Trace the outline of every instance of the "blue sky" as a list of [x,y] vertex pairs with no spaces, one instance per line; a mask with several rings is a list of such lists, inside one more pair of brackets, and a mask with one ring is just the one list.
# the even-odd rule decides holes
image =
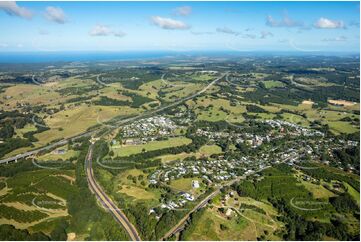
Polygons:
[[354,51],[359,52],[359,43],[360,33],[359,29],[360,9],[359,2],[0,2],[0,52],[9,51],[119,51],[152,50],[188,51],[197,50],[262,51],[303,51],[307,52],[322,51]]

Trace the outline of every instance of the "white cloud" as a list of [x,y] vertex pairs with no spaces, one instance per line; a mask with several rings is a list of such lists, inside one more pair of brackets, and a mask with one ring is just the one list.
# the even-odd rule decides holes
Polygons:
[[111,29],[107,26],[106,25],[102,25],[98,24],[99,25],[95,25],[91,31],[88,33],[92,36],[107,36],[111,34],[112,33]]
[[331,29],[344,28],[345,26],[343,22],[344,21],[333,20],[321,17],[321,18],[314,23],[314,25],[316,28]]
[[227,27],[223,27],[221,28],[217,28],[216,31],[222,33],[229,34],[237,36],[241,33],[236,31],[235,31]]
[[191,14],[192,12],[192,7],[188,6],[181,6],[183,7],[179,7],[175,9],[175,14],[178,15],[183,16],[187,16]]
[[60,24],[64,24],[66,21],[66,16],[64,12],[61,8],[58,7],[54,7],[50,6],[46,8],[45,17],[49,20]]
[[28,9],[27,8],[18,6],[16,2],[14,1],[0,1],[0,9],[1,9],[6,13],[11,16],[16,16],[21,17],[27,19],[31,19],[33,15],[33,13]]
[[126,34],[124,32],[120,31],[113,31],[109,26],[100,24],[96,24],[89,33],[92,36],[108,36],[112,35],[116,37],[124,37]]
[[151,19],[152,23],[164,29],[173,30],[185,30],[190,28],[190,26],[185,23],[181,21],[176,20],[169,18],[165,18],[158,16],[152,16]]
[[241,38],[250,39],[255,39],[258,37],[254,34],[245,34],[241,36],[243,37]]
[[278,20],[274,19],[271,15],[268,15],[266,19],[266,25],[270,26],[271,27],[299,27],[303,25],[301,22],[296,21],[292,19],[288,16],[287,12],[285,12],[283,16],[282,20]]
[[262,39],[266,39],[268,37],[273,37],[273,33],[272,33],[268,31],[262,31],[261,33],[261,37],[260,38]]
[[0,43],[0,48],[7,48],[9,45],[6,43]]
[[200,32],[195,31],[191,31],[191,34],[196,35],[210,35],[214,34],[214,32],[210,32],[206,31],[205,32],[199,31]]
[[325,38],[321,41],[328,42],[340,42],[347,41],[347,37],[343,36],[338,36],[340,37],[329,38]]
[[40,29],[38,32],[40,35],[49,35],[49,31]]
[[120,31],[114,31],[113,34],[115,37],[124,37],[126,34],[124,32]]

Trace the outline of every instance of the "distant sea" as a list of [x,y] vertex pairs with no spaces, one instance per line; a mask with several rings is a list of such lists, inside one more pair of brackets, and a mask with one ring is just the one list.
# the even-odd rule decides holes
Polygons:
[[17,64],[24,63],[34,63],[57,62],[84,62],[107,61],[114,61],[137,60],[152,59],[168,57],[184,56],[182,57],[198,56],[254,56],[277,55],[281,56],[285,55],[290,56],[315,55],[313,56],[322,55],[333,55],[337,56],[348,55],[359,55],[359,53],[334,53],[316,52],[312,53],[298,52],[288,52],[280,51],[282,52],[258,51],[253,52],[221,51],[193,51],[189,52],[163,51],[134,51],[130,52],[0,52],[0,64],[9,63]]
[[172,53],[166,52],[0,52],[0,63],[31,63],[54,62],[83,62],[106,61],[118,61],[144,59],[144,58],[149,59],[165,57]]

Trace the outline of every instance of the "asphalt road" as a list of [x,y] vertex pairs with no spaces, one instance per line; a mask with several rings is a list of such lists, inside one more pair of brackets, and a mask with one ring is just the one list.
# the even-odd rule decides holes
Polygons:
[[[185,101],[192,99],[197,96],[198,96],[206,91],[217,82],[228,74],[228,72],[222,75],[214,80],[201,90],[190,96],[180,99],[176,101],[171,104],[161,107],[159,109],[151,111],[129,118],[125,119],[115,122],[114,126],[119,125],[125,124],[145,117],[150,116],[163,111],[169,108],[175,107]],[[9,162],[13,161],[33,155],[41,151],[48,150],[67,143],[70,140],[75,140],[85,136],[89,136],[103,129],[104,127],[96,130],[90,131],[85,132],[75,136],[63,139],[59,141],[43,147],[7,158],[0,160],[0,164]]]
[[[172,228],[163,236],[161,240],[165,240],[171,236],[183,230],[184,227],[186,222],[191,214],[207,205],[210,200],[220,193],[220,190],[224,187],[229,186],[236,182],[242,180],[240,179],[245,179],[245,177],[239,177],[219,187],[213,192],[201,201],[188,213]],[[255,173],[259,172],[269,167],[268,166],[254,172]]]
[[[126,216],[125,216],[102,190],[96,181],[93,175],[92,167],[92,163],[93,145],[89,147],[88,155],[86,159],[86,166],[88,182],[91,189],[102,202],[108,209],[116,220],[119,223],[123,226],[129,235],[132,240],[141,240],[135,228],[129,221]],[[119,121],[118,124],[119,125],[127,123],[131,121],[153,115],[164,110],[169,108],[174,107],[187,100],[189,100],[203,93],[209,89],[213,85],[229,73],[225,73],[220,77],[214,80],[210,83],[204,88],[200,91],[192,95],[185,98],[179,100],[169,105],[165,106],[153,111],[139,115],[134,117]],[[199,205],[194,209],[199,209]],[[204,201],[203,207],[206,203]],[[207,197],[210,197],[212,194]]]
[[[140,241],[141,239],[138,234],[137,230],[135,228],[125,215],[114,203],[106,194],[98,184],[95,179],[93,173],[92,167],[93,149],[93,145],[91,145],[88,150],[88,154],[85,161],[86,173],[89,186],[92,191],[113,216],[117,222],[121,224],[129,235],[130,239],[134,241]],[[147,112],[134,117],[129,118],[115,122],[118,126],[149,116],[151,116],[155,114],[176,106],[182,103],[195,97],[200,95],[205,92],[217,82],[224,77],[228,75],[228,72],[223,74],[219,77],[214,80],[201,90],[190,96],[180,99],[176,101],[171,104],[161,107],[159,109]],[[73,137],[65,139],[59,141],[44,147],[31,151],[1,160],[0,159],[0,163],[6,163],[35,154],[40,151],[47,150],[65,144],[70,140],[74,140],[81,137],[88,136],[99,131],[103,129],[101,127],[100,129],[83,133]],[[192,211],[194,211],[205,205],[215,195],[211,195],[207,196],[208,200],[203,202],[202,204],[198,204]]]
[[234,183],[235,182],[240,180],[240,178],[233,180],[230,182],[218,188],[201,201],[189,212],[172,228],[161,238],[161,240],[165,240],[170,237],[170,236],[179,232],[182,230],[183,230],[185,224],[191,214],[207,205],[209,201],[217,195],[218,195],[222,187],[230,185]]
[[93,172],[92,168],[93,150],[93,145],[90,145],[88,153],[85,162],[86,171],[88,183],[91,190],[96,196],[103,205],[112,215],[119,224],[121,224],[128,234],[130,239],[133,241],[142,241],[136,229],[135,228],[125,215],[115,204],[106,194],[96,181]]
[[68,138],[66,138],[48,145],[41,148],[40,148],[30,151],[20,154],[7,158],[0,160],[0,164],[5,163],[7,163],[13,161],[30,156],[42,151],[52,149],[59,146],[64,145],[70,140],[74,140],[78,139],[82,137],[89,136],[96,132],[97,131],[89,131],[84,133]]

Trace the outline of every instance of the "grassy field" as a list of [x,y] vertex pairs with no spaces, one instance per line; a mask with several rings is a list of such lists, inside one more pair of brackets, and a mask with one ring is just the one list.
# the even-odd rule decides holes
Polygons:
[[203,120],[210,121],[214,122],[223,120],[227,120],[231,122],[241,122],[245,119],[240,115],[246,112],[245,106],[241,105],[231,106],[230,101],[225,99],[216,99],[205,97],[196,100],[196,102],[192,101],[188,101],[187,104],[192,106],[195,110],[197,115],[197,120]]
[[100,96],[105,96],[112,99],[124,101],[132,101],[132,98],[118,93],[118,90],[122,90],[119,88],[119,84],[118,83],[118,88],[116,88],[115,84],[111,84],[113,85],[102,88],[100,92],[99,93]]
[[164,88],[166,87],[166,83],[161,80],[156,80],[142,84],[139,88],[142,92],[146,94],[150,93],[151,94],[147,96],[154,99],[156,99],[158,96],[158,92]]
[[[7,88],[5,92],[0,94],[1,99],[5,101],[3,107],[6,109],[10,110],[15,107],[17,102],[25,103],[29,103],[33,105],[39,105],[43,104],[48,105],[55,105],[64,102],[68,97],[61,97],[60,93],[55,92],[54,88],[41,86],[30,84],[18,84]],[[10,99],[4,99],[5,96],[10,96]]]
[[148,151],[156,150],[165,148],[170,147],[174,147],[189,144],[191,143],[191,140],[187,138],[183,137],[175,137],[173,138],[169,138],[168,140],[156,141],[152,141],[142,145],[129,145],[125,146],[125,145],[118,147],[113,147],[112,150],[113,150],[115,155],[118,156],[128,156],[134,154],[141,153],[143,150]]
[[299,115],[294,114],[290,113],[282,113],[281,115],[285,121],[287,121],[293,123],[298,124],[304,127],[309,127],[310,124],[308,120]]
[[[115,193],[121,193],[125,194],[133,199],[140,200],[152,200],[157,201],[160,197],[160,192],[153,189],[147,189],[148,184],[147,173],[145,173],[141,170],[137,169],[129,169],[131,170],[126,170],[117,175],[113,180],[109,180],[109,182],[113,182],[115,185]],[[142,186],[142,180],[145,183]],[[144,177],[140,180],[139,177]],[[132,179],[128,178],[132,177]]]
[[328,199],[329,198],[335,196],[335,194],[325,188],[321,185],[317,185],[310,182],[302,181],[301,182],[301,183],[306,189],[312,193],[313,197],[317,199],[320,198],[324,198]]
[[[234,217],[230,219],[227,218],[218,212],[216,208],[208,208],[200,218],[193,226],[193,227],[185,237],[184,239],[187,240],[199,241],[202,240],[208,241],[210,240],[214,241],[219,240],[255,240],[257,239],[253,230],[253,226],[245,218],[239,217]],[[221,228],[221,224],[228,228],[223,230]]]
[[155,194],[155,193],[147,191],[145,189],[137,187],[138,186],[124,185],[119,188],[118,193],[123,193],[137,200],[156,200],[160,197]]
[[185,191],[185,192],[193,190],[192,186],[192,182],[193,180],[197,180],[201,186],[201,179],[195,178],[180,178],[182,179],[178,179],[171,181],[170,185],[171,187],[181,191]]
[[327,123],[332,131],[337,134],[344,133],[346,134],[358,132],[360,128],[356,127],[348,122],[340,121],[329,121],[331,122],[327,122]]
[[68,212],[66,206],[66,198],[77,190],[73,185],[75,178],[74,171],[47,170],[41,170],[21,172],[12,177],[6,178],[6,183],[8,188],[5,194],[0,199],[0,224],[12,224],[17,228],[21,228],[22,229],[32,227],[49,220],[68,216]]
[[[238,215],[246,219],[249,223],[253,225],[253,230],[257,237],[264,235],[267,240],[279,240],[281,239],[274,234],[275,230],[279,230],[284,226],[282,222],[278,221],[276,218],[278,214],[277,210],[267,201],[258,201],[249,197],[240,197],[234,192],[234,196],[229,198],[226,202],[226,207],[233,208],[235,212],[236,210]],[[267,230],[267,233],[263,232]],[[218,201],[218,205],[220,204]]]
[[220,147],[216,145],[205,145],[200,148],[198,153],[196,154],[199,156],[205,156],[207,157],[213,154],[218,154],[222,153],[222,151],[221,147]]
[[[65,88],[78,88],[85,87],[90,85],[94,85],[94,81],[86,79],[82,79],[77,77],[72,77],[58,82],[52,82],[45,84],[41,85],[27,84],[18,84],[10,87],[5,90],[5,92],[0,94],[1,99],[6,96],[10,96],[11,98],[5,100],[4,108],[9,109],[14,108],[19,100],[23,103],[29,103],[32,105],[40,105],[44,104],[48,107],[54,107],[66,102],[67,100],[78,96],[75,95],[66,95],[62,96],[58,91]],[[95,94],[96,91],[85,93],[88,95]]]
[[208,121],[215,122],[219,121],[224,120],[226,119],[227,115],[226,113],[218,109],[214,108],[210,108],[210,110],[206,111],[199,111],[197,117],[198,120],[203,120]]
[[279,81],[263,81],[264,84],[267,89],[280,87],[284,87],[285,85],[285,84]]
[[65,154],[58,154],[53,151],[53,152],[48,153],[38,157],[36,158],[41,161],[46,161],[63,160],[68,160],[73,157],[77,157],[79,153],[78,151],[71,150],[67,150],[67,146],[62,146],[64,147],[60,147],[57,149],[63,149],[65,150]]
[[345,182],[343,182],[344,186],[347,188],[347,192],[356,200],[354,201],[358,201],[357,202],[360,207],[360,193],[347,183]]
[[23,137],[23,135],[28,132],[36,131],[37,129],[35,125],[31,124],[26,124],[24,128],[18,129],[16,129],[16,132],[17,136],[21,137],[22,139]]
[[173,154],[168,155],[164,155],[157,158],[160,158],[163,163],[167,163],[171,161],[179,160],[183,160],[183,159],[197,154],[189,153],[184,153],[183,151],[183,153],[172,155]]
[[192,77],[192,79],[199,81],[207,81],[215,79],[217,77],[207,74],[198,74],[190,76]]
[[[312,108],[312,102],[305,102],[305,101],[296,106],[290,105],[271,103],[269,105],[265,105],[255,104],[258,106],[266,110],[271,113],[261,113],[257,114],[253,113],[247,113],[253,115],[261,119],[271,119],[275,117],[275,113],[281,111],[281,109],[299,112],[306,115],[306,118],[296,114],[285,112],[284,111],[281,115],[285,121],[295,123],[305,127],[309,127],[310,123],[317,120],[329,125],[331,131],[335,134],[345,133],[347,134],[357,132],[359,131],[359,127],[353,125],[349,122],[340,120],[347,117],[354,118],[359,118],[359,115],[354,114],[350,112],[350,107],[329,107],[330,110],[320,110]],[[251,103],[243,102],[246,104],[253,104]]]
[[[196,93],[204,88],[204,85],[198,84],[186,84],[188,85],[177,86],[168,88],[164,90],[166,93],[164,100],[168,102],[171,102],[191,95]],[[175,86],[178,83],[174,83]]]
[[136,110],[129,107],[96,106],[81,105],[74,108],[59,112],[55,114],[51,117],[46,118],[45,121],[46,123],[51,129],[35,135],[35,137],[40,140],[35,144],[40,145],[44,145],[53,140],[61,138],[73,136],[80,133],[86,131],[90,127],[102,122],[104,122],[116,116],[121,115],[128,115],[136,112]]

